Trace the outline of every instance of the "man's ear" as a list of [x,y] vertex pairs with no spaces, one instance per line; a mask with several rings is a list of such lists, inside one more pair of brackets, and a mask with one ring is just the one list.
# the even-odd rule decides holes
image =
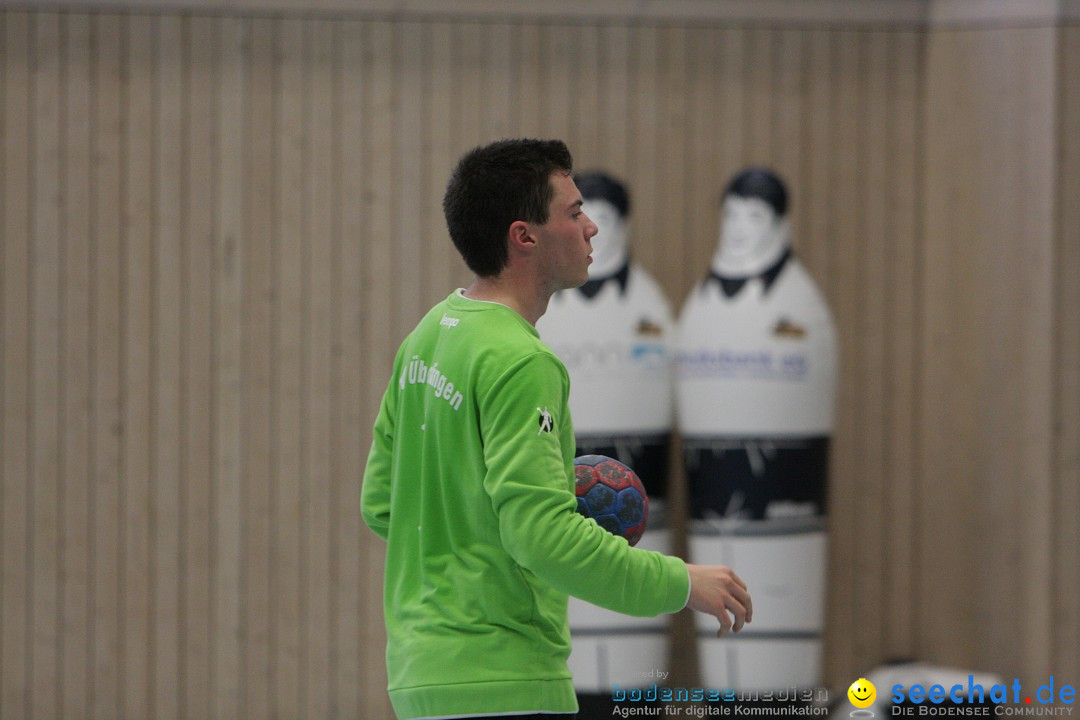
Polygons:
[[509,240],[511,247],[527,251],[531,250],[535,245],[537,240],[535,234],[533,234],[529,223],[522,221],[516,221],[511,224],[508,234]]

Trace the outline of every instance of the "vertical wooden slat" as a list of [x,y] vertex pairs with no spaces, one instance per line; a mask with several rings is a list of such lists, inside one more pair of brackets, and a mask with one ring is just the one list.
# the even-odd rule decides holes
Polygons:
[[278,137],[278,240],[280,247],[279,278],[280,305],[278,319],[277,374],[274,380],[279,412],[276,429],[278,475],[276,488],[275,549],[275,596],[277,711],[287,717],[306,716],[305,680],[307,671],[304,632],[305,622],[304,589],[308,578],[304,563],[307,554],[303,512],[307,497],[305,479],[308,468],[305,346],[309,339],[306,331],[309,266],[310,257],[306,251],[306,197],[305,189],[309,118],[306,111],[309,105],[311,41],[309,24],[296,20],[283,20],[278,51],[282,56]]
[[[453,49],[451,35],[447,26],[427,24],[422,29],[425,51],[420,80],[425,90],[423,101],[417,109],[424,134],[422,174],[414,191],[420,216],[421,245],[424,251],[423,273],[424,277],[421,305],[424,309],[441,300],[453,289],[464,283],[455,283],[452,273],[454,250],[446,232],[441,200],[446,181],[450,172],[451,155],[456,155],[457,147],[452,145],[453,127],[445,120],[453,88],[451,82]],[[511,89],[500,89],[504,106],[499,112],[499,121],[506,137],[517,135],[516,72],[514,37],[516,26],[504,26],[501,31],[503,36],[489,52],[502,54],[500,62],[506,65],[504,73]]]
[[[370,74],[370,82],[365,86],[367,107],[365,149],[368,154],[372,174],[365,178],[363,196],[366,202],[365,215],[372,222],[365,235],[371,251],[368,264],[365,303],[377,302],[377,298],[394,296],[397,291],[391,279],[394,263],[393,220],[394,194],[391,189],[396,181],[396,166],[379,148],[394,146],[393,130],[395,121],[396,91],[388,64],[397,33],[393,25],[382,22],[373,22],[366,25],[367,50],[364,56],[364,65]],[[389,341],[387,346],[371,348],[369,359],[375,395],[381,398],[386,380],[378,376],[389,372],[395,349]],[[390,340],[398,336],[396,323],[401,313],[378,313],[373,320],[371,337]],[[459,97],[458,102],[467,102]]]
[[[832,67],[833,35],[831,31],[816,29],[808,33],[805,50],[806,65],[805,141],[810,151],[803,155],[803,167],[798,176],[803,179],[798,201],[801,221],[799,234],[796,240],[799,256],[823,293],[827,306],[834,308],[837,289],[828,276],[828,249],[834,241],[832,234],[834,219],[830,204],[830,157],[819,149],[829,146],[831,114],[834,93]],[[829,582],[826,587],[825,607],[826,613],[823,646],[823,682],[841,682],[852,672],[845,653],[852,619],[844,611],[850,608],[842,594],[846,588],[839,582]],[[831,577],[838,565],[842,552],[839,540],[843,521],[837,519],[837,508],[834,500],[840,493],[834,465],[830,464],[828,482],[829,571]]]
[[893,56],[889,66],[889,93],[893,99],[890,117],[893,127],[889,140],[893,151],[890,161],[894,179],[888,186],[889,224],[884,240],[888,272],[887,293],[889,298],[885,323],[888,347],[883,382],[891,413],[883,430],[886,439],[885,496],[890,522],[886,523],[884,543],[890,558],[883,566],[886,574],[884,592],[889,601],[883,651],[886,657],[913,657],[917,618],[909,599],[916,595],[916,544],[921,533],[915,509],[914,479],[919,471],[915,461],[919,428],[916,421],[918,328],[920,308],[918,301],[922,275],[917,264],[918,226],[919,80],[922,44],[916,32],[897,33],[893,40]]
[[31,34],[31,109],[34,121],[31,137],[30,256],[30,430],[29,503],[31,608],[26,618],[31,632],[30,683],[30,716],[54,717],[58,714],[59,663],[61,648],[59,593],[60,483],[59,471],[60,373],[60,297],[61,291],[59,226],[60,204],[60,119],[61,85],[59,57],[60,43],[60,22],[57,14],[43,13],[33,16]]
[[[516,136],[515,104],[518,100],[518,89],[514,81],[517,52],[513,44],[514,28],[510,25],[492,24],[483,27],[481,46],[484,50],[482,80],[486,97],[480,108],[484,111],[484,124],[486,137],[491,140]],[[422,52],[416,53],[429,62],[426,56],[429,45],[425,44]],[[430,137],[430,130],[425,130],[423,137]],[[422,108],[417,108],[418,115],[423,116]],[[425,31],[430,30],[430,24],[424,24]],[[404,56],[407,63],[409,53]]]
[[[573,60],[575,47],[572,38],[571,29],[561,24],[552,24],[541,27],[540,34],[542,51],[540,71],[541,75],[541,98],[540,129],[541,137],[563,139],[573,143],[571,125],[572,115],[571,99],[574,94],[570,89],[576,86],[578,80]],[[468,128],[468,120],[462,125]],[[486,139],[479,136],[479,141]]]
[[124,563],[122,568],[123,618],[122,714],[127,717],[150,717],[152,713],[153,643],[153,596],[150,581],[154,573],[152,550],[152,433],[154,308],[153,257],[154,200],[153,181],[155,70],[154,44],[155,22],[148,16],[127,17],[125,34],[127,91],[124,106],[125,145],[122,276],[124,317],[121,351],[124,359],[121,474],[122,478]]
[[551,72],[549,79],[549,97],[555,101],[550,118],[551,128],[546,135],[561,139],[566,142],[571,151],[584,160],[588,156],[590,148],[595,147],[595,139],[589,135],[588,128],[593,120],[582,117],[587,113],[589,98],[596,93],[595,86],[588,85],[589,73],[587,58],[595,51],[595,44],[588,41],[585,28],[577,23],[553,29],[558,36],[556,53],[559,61],[544,63]]
[[1053,626],[1059,630],[1055,633],[1053,667],[1064,677],[1075,677],[1080,671],[1080,616],[1073,600],[1080,595],[1080,523],[1075,522],[1075,508],[1080,507],[1080,432],[1080,246],[1075,240],[1080,234],[1080,206],[1072,200],[1080,195],[1080,136],[1074,130],[1080,123],[1080,86],[1070,80],[1072,69],[1080,66],[1080,27],[1070,26],[1059,29],[1056,81],[1061,93],[1056,132],[1059,147],[1056,196],[1058,213],[1056,244],[1058,256],[1056,281],[1057,301],[1055,311],[1058,342],[1055,358],[1056,387],[1055,478],[1056,497],[1054,554],[1056,562]]
[[978,415],[976,392],[980,361],[970,350],[979,346],[977,327],[967,321],[977,316],[971,287],[956,280],[967,276],[978,261],[976,246],[958,239],[969,236],[977,211],[974,195],[961,189],[973,178],[969,159],[977,156],[975,130],[956,126],[957,113],[972,117],[973,90],[967,79],[974,71],[970,49],[974,34],[942,30],[928,36],[923,200],[924,217],[921,265],[925,269],[923,335],[925,343],[920,350],[920,397],[919,422],[925,429],[920,449],[918,491],[925,540],[919,546],[920,592],[916,602],[922,628],[916,649],[919,655],[967,667],[977,661],[968,638],[978,637],[971,609],[970,585],[953,581],[958,567],[973,567],[970,546],[972,514],[959,509],[981,506],[971,482],[970,455],[977,446],[974,423]]
[[[876,518],[873,527],[887,527],[891,510],[886,503],[885,485],[889,473],[885,464],[883,429],[887,412],[885,395],[886,339],[891,330],[886,324],[885,293],[881,289],[888,286],[889,269],[886,262],[890,220],[887,198],[883,190],[889,187],[891,118],[890,89],[887,84],[889,63],[889,34],[863,33],[859,41],[858,64],[862,69],[858,81],[860,123],[856,143],[859,148],[858,243],[857,267],[849,293],[859,316],[857,324],[849,329],[860,333],[849,343],[846,369],[858,389],[854,395],[859,398],[853,447],[859,463],[873,472],[858,472],[860,491],[854,504],[857,518]],[[870,667],[876,660],[887,619],[886,613],[872,610],[888,607],[883,583],[856,583],[856,607],[859,619],[855,661]],[[872,528],[860,528],[854,573],[865,567],[886,568],[890,563],[883,543],[884,531]]]
[[[629,55],[630,29],[624,24],[606,23],[599,28],[596,37],[597,86],[596,91],[598,120],[596,132],[596,158],[599,166],[627,182],[627,156],[630,151],[630,140],[628,126],[628,110],[635,92],[631,92],[629,78]],[[630,186],[631,195],[636,194],[636,188]]]
[[[600,31],[597,26],[588,25],[574,28],[573,45],[577,55],[576,68],[571,86],[565,89],[572,97],[570,126],[572,134],[566,138],[572,152],[576,150],[575,163],[579,169],[601,166],[600,148],[602,131],[613,118],[609,108],[602,108],[601,101],[604,84],[601,80],[602,72],[600,65],[603,49],[600,43]],[[509,79],[507,74],[498,72],[498,77]],[[503,37],[508,37],[508,33],[502,33]]]
[[745,74],[743,78],[744,110],[745,114],[743,118],[745,143],[743,151],[744,164],[769,164],[774,162],[773,133],[773,118],[777,100],[773,69],[774,57],[773,47],[775,31],[761,26],[741,31],[746,38],[745,53]]
[[[927,315],[945,338],[951,364],[927,376],[927,402],[946,402],[939,415],[926,415],[925,421],[944,435],[939,418],[949,418],[949,446],[928,436],[926,459],[949,459],[949,473],[936,478],[937,506],[945,496],[975,510],[958,520],[929,510],[928,533],[947,537],[946,522],[984,540],[962,555],[959,547],[948,560],[982,568],[1011,557],[1021,591],[1003,602],[989,597],[997,579],[977,572],[948,587],[945,596],[959,608],[965,599],[955,586],[968,587],[976,621],[966,628],[952,624],[932,639],[957,661],[981,658],[1008,675],[1050,673],[1047,647],[1049,570],[1046,556],[1052,500],[1048,484],[1049,384],[1051,265],[1053,151],[1051,147],[1053,92],[1050,86],[1053,47],[1051,31],[1034,28],[988,33],[934,32],[929,39],[926,216],[927,249],[932,236],[954,238],[944,259],[952,273],[941,276],[926,262],[932,290],[945,302],[927,303]],[[1018,649],[1007,637],[979,629],[1015,625],[1031,642]],[[955,129],[958,113],[971,120],[963,129]],[[1018,105],[1000,103],[1002,95],[1020,98]],[[934,604],[940,607],[943,593],[934,592]],[[947,579],[945,568],[930,567]]]
[[690,90],[687,84],[687,30],[681,27],[663,28],[658,39],[658,78],[657,119],[664,131],[681,140],[667,144],[665,151],[659,154],[655,170],[659,186],[665,188],[670,197],[665,204],[656,206],[657,216],[653,225],[659,252],[654,270],[663,276],[677,278],[679,286],[685,287],[700,275],[700,269],[687,267],[684,242],[666,242],[672,237],[687,238],[687,218],[694,212],[689,202],[687,167],[692,163],[693,153],[685,142],[688,119],[686,98]]
[[[706,273],[716,246],[715,211],[721,178],[719,151],[717,136],[721,131],[716,118],[718,110],[717,90],[719,69],[717,29],[713,28],[695,28],[688,31],[686,68],[688,83],[686,90],[688,118],[684,143],[688,166],[683,193],[684,200],[679,211],[687,220],[682,239],[684,257],[678,296],[670,298],[676,308],[682,302],[685,289],[692,288]],[[654,238],[650,241],[667,245],[672,238]]]
[[[454,109],[454,122],[459,133],[461,152],[490,141],[483,128],[483,111],[484,93],[481,85],[484,53],[482,46],[483,26],[476,23],[455,23],[454,29],[457,40],[456,50],[454,83],[456,92],[456,101]],[[546,125],[546,115],[541,120],[541,134],[550,132]],[[377,75],[381,73],[375,68]]]
[[182,454],[184,425],[182,415],[182,336],[183,284],[181,278],[186,241],[181,225],[184,188],[178,173],[185,156],[185,100],[183,91],[187,76],[183,60],[184,27],[179,17],[163,16],[158,19],[155,38],[157,47],[154,173],[155,204],[152,285],[154,289],[153,390],[153,542],[153,623],[154,635],[152,664],[154,681],[153,708],[155,717],[166,719],[184,717],[185,668],[183,662],[183,628],[181,619],[184,559],[181,541],[181,487],[183,480]]
[[805,82],[804,139],[808,151],[802,155],[803,166],[798,175],[803,181],[799,194],[800,233],[797,239],[799,257],[816,279],[828,301],[835,297],[836,288],[824,279],[827,266],[826,249],[831,241],[831,214],[828,207],[829,187],[829,154],[820,150],[829,146],[829,129],[833,105],[831,101],[832,89],[831,55],[833,51],[832,32],[824,30],[811,30],[807,35],[804,54],[806,67],[804,73]]
[[113,717],[119,704],[120,637],[122,625],[119,582],[123,551],[121,543],[120,444],[123,429],[120,423],[121,385],[120,329],[121,321],[121,277],[120,210],[122,193],[120,166],[122,79],[120,74],[121,28],[119,16],[95,16],[94,23],[95,43],[93,129],[94,176],[93,181],[93,299],[92,332],[93,396],[93,574],[93,688],[91,716],[101,718]]
[[368,157],[364,146],[365,112],[364,92],[367,76],[362,53],[365,42],[364,25],[348,21],[341,26],[341,69],[337,79],[340,99],[340,137],[342,157],[350,159],[340,167],[341,290],[340,295],[342,434],[340,482],[337,499],[342,514],[338,534],[338,652],[334,670],[340,714],[347,716],[363,706],[370,715],[385,714],[384,639],[382,635],[381,566],[377,558],[382,551],[382,541],[364,528],[358,512],[361,479],[370,443],[370,424],[373,411],[364,371],[366,331],[372,321],[364,300],[364,276],[368,227],[361,200],[365,175],[363,161]]
[[[1050,649],[1053,643],[1052,606],[1052,527],[1050,521],[1053,512],[1052,463],[1053,407],[1054,291],[1055,261],[1052,239],[1055,229],[1055,113],[1059,91],[1055,86],[1056,32],[1049,28],[1026,28],[1009,33],[1007,53],[988,52],[987,61],[1004,57],[1009,68],[998,76],[1001,85],[987,93],[988,105],[1002,113],[993,129],[994,137],[1012,139],[998,144],[1010,172],[984,176],[995,180],[994,196],[987,204],[1001,213],[994,242],[1002,249],[1000,264],[988,275],[984,286],[1001,298],[1010,297],[1015,301],[1004,311],[1015,313],[1015,363],[1007,361],[1001,376],[1017,369],[1021,375],[1013,405],[984,419],[1015,445],[1008,464],[1003,463],[1001,484],[1008,492],[1005,511],[1012,514],[1019,549],[1021,588],[1012,612],[983,618],[995,627],[1023,614],[1025,621],[1025,647],[1019,658],[999,636],[995,655],[1014,658],[1018,665],[1035,677],[1047,677],[1054,672]],[[998,289],[1016,279],[1019,268],[1019,280],[1014,293],[997,293]],[[1026,475],[1034,481],[1021,489],[1014,479]],[[1002,95],[1018,98],[1016,103],[999,103]],[[987,386],[999,390],[996,379],[988,379]]]
[[[854,458],[858,424],[857,340],[862,331],[857,295],[858,270],[860,261],[854,240],[859,234],[857,209],[852,207],[852,199],[859,197],[858,159],[856,109],[860,100],[858,93],[858,35],[849,31],[838,31],[830,38],[835,47],[830,57],[830,105],[846,110],[830,119],[828,143],[831,149],[828,173],[830,228],[827,264],[816,278],[817,282],[844,288],[830,305],[838,329],[837,402],[846,412],[838,413],[831,442],[829,520],[833,539],[838,547],[830,554],[830,576],[834,590],[830,602],[843,631],[834,635],[829,656],[843,658],[848,665],[841,670],[841,678],[853,672],[852,666],[861,667],[859,633],[851,631],[850,625],[860,609],[859,570],[862,559],[857,538],[857,493],[843,490],[857,485],[858,467]],[[831,241],[835,238],[845,238],[848,242]]]
[[[423,276],[425,272],[423,218],[427,209],[407,200],[422,186],[422,179],[426,173],[423,140],[425,133],[423,107],[425,90],[423,80],[426,45],[422,24],[408,23],[400,26],[392,56],[398,92],[394,103],[395,123],[394,151],[396,170],[395,176],[396,190],[393,194],[394,234],[396,239],[395,277]],[[394,297],[404,323],[417,321],[433,299],[441,295],[442,290],[422,292],[398,283]],[[471,43],[479,52],[483,45],[479,40],[482,28],[476,27],[471,29],[476,37]],[[474,103],[478,109],[487,104],[476,98]],[[473,74],[479,81],[479,66]]]
[[[1007,478],[1016,477],[1021,446],[1011,440],[1025,424],[1017,412],[1025,387],[1024,369],[1018,349],[1011,341],[989,352],[981,336],[985,331],[984,312],[996,317],[993,329],[999,340],[1018,340],[1022,312],[1016,303],[1025,293],[1018,283],[1007,283],[990,292],[985,283],[1003,280],[1002,274],[1014,259],[1010,250],[997,241],[997,228],[1006,227],[1016,230],[1012,213],[1024,210],[999,194],[1002,184],[986,175],[996,171],[1005,176],[1014,176],[1018,167],[1008,149],[981,147],[996,125],[1013,120],[1011,112],[988,100],[991,84],[1002,89],[1014,83],[1018,69],[997,64],[1010,55],[1012,30],[991,34],[974,33],[965,47],[967,67],[991,70],[994,79],[975,77],[965,79],[967,97],[977,118],[967,129],[973,142],[958,159],[958,167],[965,167],[975,180],[965,189],[970,195],[974,213],[963,232],[963,245],[973,251],[967,292],[971,297],[970,314],[955,319],[973,328],[971,351],[981,357],[972,380],[972,444],[967,451],[975,453],[972,460],[965,460],[959,480],[972,486],[972,494],[978,510],[970,520],[974,533],[993,532],[991,540],[975,551],[975,560],[980,563],[1007,552],[1019,559],[1024,541],[1017,532],[1020,522],[1013,511],[1016,498]],[[1012,597],[992,600],[981,593],[976,596],[974,616],[983,622],[1008,622],[1007,617],[1016,617],[1018,596],[1027,591],[1022,590]],[[976,634],[972,655],[995,655],[1011,643],[994,633],[980,632],[981,623],[972,627]],[[1014,381],[990,391],[989,377],[1010,373]],[[988,421],[989,416],[1010,411],[1009,424]],[[987,208],[986,201],[1005,205]],[[1016,574],[1027,574],[1017,567]],[[982,586],[980,577],[973,581]]]
[[[920,264],[926,271],[923,302],[926,309],[920,330],[928,345],[920,349],[919,361],[921,394],[919,398],[918,423],[927,430],[919,449],[919,464],[924,473],[917,479],[918,513],[928,537],[937,541],[917,547],[920,576],[916,613],[930,633],[916,640],[918,655],[940,657],[933,639],[941,635],[942,623],[934,613],[942,612],[955,617],[960,608],[951,588],[945,586],[948,597],[944,599],[940,582],[945,572],[940,566],[940,557],[934,544],[944,542],[955,548],[963,538],[963,532],[942,536],[940,519],[934,508],[944,502],[958,508],[961,497],[942,497],[940,490],[932,497],[929,492],[936,486],[947,487],[943,481],[955,476],[956,461],[945,452],[944,442],[955,445],[962,428],[958,422],[951,430],[947,438],[931,430],[933,418],[944,415],[947,407],[953,404],[945,369],[953,359],[949,328],[940,308],[952,306],[950,275],[959,272],[958,264],[946,255],[956,250],[954,244],[933,242],[934,237],[950,237],[955,229],[948,220],[963,213],[968,209],[948,200],[952,194],[944,181],[946,175],[937,169],[938,164],[948,166],[951,143],[946,132],[950,124],[943,102],[949,90],[930,76],[926,86],[927,113],[924,125],[927,143],[924,149],[926,179],[923,187],[924,211],[923,236],[927,241],[920,246]],[[943,32],[928,36],[927,68],[952,66]],[[927,349],[936,345],[938,351],[930,353]],[[968,367],[958,367],[964,373]]]
[[213,496],[212,507],[213,515],[211,636],[212,640],[212,676],[211,713],[213,717],[230,718],[244,716],[244,655],[247,635],[242,606],[246,578],[244,556],[246,537],[244,495],[247,382],[244,370],[248,338],[245,308],[247,243],[248,239],[244,198],[248,191],[249,143],[248,81],[250,74],[250,23],[231,17],[220,22],[219,78],[216,124],[220,136],[213,241],[214,294],[213,347]]
[[335,678],[332,671],[334,579],[332,538],[336,530],[333,499],[334,477],[338,474],[337,454],[340,447],[334,424],[338,394],[338,339],[334,335],[338,308],[336,300],[339,284],[337,190],[339,186],[334,149],[338,141],[337,126],[339,118],[334,82],[338,38],[333,24],[317,20],[311,28],[312,58],[308,105],[310,157],[306,163],[306,245],[310,254],[307,283],[309,289],[307,354],[307,420],[305,426],[308,466],[306,474],[307,498],[304,516],[307,578],[305,585],[306,628],[306,717],[329,717]]
[[[450,27],[445,23],[429,29],[428,63],[430,78],[427,83],[430,90],[424,109],[426,114],[425,125],[429,134],[429,168],[424,185],[425,190],[420,199],[422,210],[430,219],[426,229],[426,285],[431,288],[436,300],[446,296],[457,285],[452,280],[457,253],[449,239],[442,210],[442,200],[446,184],[460,149],[455,139],[453,124],[447,121],[453,107],[453,38]],[[523,99],[526,93],[519,89],[518,94]],[[521,122],[516,116],[513,121],[516,126]],[[519,31],[514,27],[507,33]],[[515,73],[521,69],[515,65]]]
[[3,103],[0,109],[3,155],[1,159],[3,190],[0,196],[2,232],[0,278],[3,362],[0,371],[3,441],[0,445],[3,477],[0,486],[0,577],[4,590],[0,595],[0,716],[23,717],[30,715],[31,653],[31,633],[27,622],[33,602],[29,592],[34,571],[30,562],[30,442],[32,435],[30,424],[30,312],[31,300],[30,271],[30,201],[31,160],[30,145],[31,91],[31,17],[25,13],[8,13],[2,16],[3,43],[0,70]]
[[69,15],[63,19],[63,179],[62,254],[60,272],[63,278],[61,343],[63,348],[63,399],[60,464],[63,528],[61,537],[63,630],[61,654],[60,714],[65,717],[79,717],[90,704],[90,644],[94,625],[90,616],[91,574],[93,563],[90,523],[94,484],[91,480],[91,359],[90,355],[91,301],[91,213],[90,202],[91,170],[91,100],[90,25],[88,16]]
[[654,242],[635,245],[635,254],[644,267],[651,269],[667,294],[672,294],[674,279],[665,272],[664,256],[667,251],[662,242],[656,242],[667,234],[663,223],[657,223],[658,202],[657,191],[661,184],[658,174],[660,153],[657,139],[663,122],[658,97],[661,80],[659,68],[659,31],[648,27],[634,27],[631,36],[629,86],[633,88],[634,98],[629,104],[629,134],[634,145],[627,167],[626,175],[634,196],[634,231],[637,236],[649,238]]
[[[1020,147],[972,148],[979,155],[961,159],[979,174],[971,189],[977,209],[971,227],[978,228],[979,238],[970,238],[968,245],[977,249],[970,290],[975,300],[974,314],[964,320],[983,332],[974,338],[981,360],[975,386],[977,391],[974,439],[980,450],[966,472],[969,483],[977,475],[987,486],[976,491],[981,508],[973,523],[977,533],[994,526],[998,537],[979,550],[978,561],[983,562],[1010,547],[1016,558],[1023,557],[1025,540],[1020,529],[1023,520],[1014,514],[1018,496],[1009,479],[1026,470],[1038,478],[1045,477],[1039,466],[1023,468],[1024,443],[1014,443],[1018,430],[1021,437],[1026,435],[1026,419],[1019,410],[1029,389],[1023,349],[1013,344],[1021,339],[1025,310],[1016,303],[1031,299],[1025,282],[1008,284],[1007,273],[1028,275],[1029,267],[1016,267],[1015,262],[1038,264],[1043,238],[1028,237],[1023,253],[1015,253],[998,239],[998,229],[1007,227],[1021,238],[1031,226],[1017,220],[1016,213],[1033,220],[1022,205],[1039,201],[1039,185],[1028,188],[1032,195],[1020,201],[1002,195],[1005,184],[986,175],[996,169],[1003,178],[1014,178],[1028,161],[1017,156],[1035,149],[1030,144],[1021,151]],[[992,69],[995,79],[970,78],[972,103],[979,118],[969,129],[981,146],[995,129],[1019,120],[1012,111],[989,99],[991,84],[1002,90],[1014,87],[1023,70],[1010,61],[1008,68],[995,65],[1012,54],[1013,31],[976,36],[971,46],[971,61],[974,67]],[[1025,587],[1014,597],[989,603],[981,592],[975,613],[982,622],[1007,623],[1021,612],[1032,617],[1042,609],[1028,606],[1019,599],[1033,590]],[[976,652],[993,656],[1012,644],[995,633],[978,632]],[[986,347],[982,336],[988,328],[982,316],[987,312],[996,317],[992,327],[999,340],[1014,340],[992,350]],[[1036,480],[1021,493],[1030,504],[1028,511],[1039,515],[1038,494],[1042,480]],[[1000,376],[1014,373],[1014,381],[990,393],[989,375]],[[1010,414],[1009,422],[995,422],[989,418],[1003,412]],[[1022,584],[1026,584],[1028,568],[1016,568]]]
[[278,21],[260,18],[251,21],[249,110],[250,174],[245,210],[248,232],[245,261],[245,315],[248,320],[245,369],[248,392],[246,408],[248,429],[244,467],[245,580],[243,610],[246,630],[244,660],[244,707],[249,718],[272,717],[276,706],[274,586],[274,537],[277,530],[274,495],[278,480],[275,427],[277,412],[274,380],[276,376],[277,241],[276,228],[276,133],[278,125]]
[[[543,85],[541,25],[523,22],[517,29],[516,48],[520,61],[517,77],[518,93],[518,127],[521,135],[527,137],[547,137],[546,124],[542,117],[544,102],[542,91]],[[461,152],[467,149],[466,145],[460,144]]]
[[[654,254],[649,266],[659,277],[668,279],[667,285],[684,285],[688,269],[685,262],[682,242],[665,242],[669,237],[686,237],[685,223],[688,207],[686,189],[686,166],[688,162],[688,149],[683,142],[668,143],[660,141],[655,146],[654,162],[646,172],[655,180],[655,187],[646,197],[654,197],[658,188],[666,188],[671,193],[664,202],[644,203],[645,219],[651,229],[650,236],[659,241],[654,243]],[[685,134],[687,118],[685,98],[687,90],[685,76],[687,60],[686,53],[686,30],[680,27],[658,29],[654,36],[655,44],[654,65],[650,72],[654,73],[656,98],[649,112],[651,122],[655,123],[655,132],[666,133],[682,138]]]
[[213,250],[218,144],[215,130],[220,26],[214,19],[193,17],[188,20],[189,33],[186,59],[191,72],[187,96],[187,153],[181,166],[186,185],[183,226],[188,239],[185,263],[181,268],[184,278],[184,306],[183,367],[185,427],[183,497],[183,549],[185,557],[184,627],[185,649],[186,709],[188,716],[209,717],[213,682],[211,622],[212,590],[211,549],[216,541],[211,521],[214,503],[212,456],[214,427],[212,415],[214,298]]
[[804,40],[806,33],[800,29],[779,29],[774,31],[773,56],[773,84],[775,89],[770,94],[775,108],[772,114],[771,125],[772,149],[768,160],[798,194],[794,199],[788,215],[794,229],[793,244],[798,248],[804,214],[801,196],[811,189],[804,185],[800,176],[803,150],[802,131],[805,108],[802,77]]
[[[391,158],[377,149],[393,146],[395,88],[392,83],[392,77],[380,60],[390,56],[391,42],[395,35],[393,27],[380,21],[365,26],[369,50],[365,57],[365,65],[372,75],[366,96],[368,107],[365,148],[370,159],[370,174],[365,180],[363,196],[366,202],[365,214],[370,223],[366,235],[369,251],[367,260],[365,307],[376,307],[379,299],[393,296],[396,292],[392,281],[395,256],[394,247],[393,188],[396,181],[396,168]],[[404,337],[402,329],[420,318],[405,318],[398,312],[380,312],[371,318],[368,363],[372,398],[380,400],[386,387],[398,342]]]
[[[0,156],[0,226],[6,230],[6,217],[3,192],[8,184],[7,168]],[[5,610],[5,595],[0,592],[0,678],[3,674],[5,646],[4,624]],[[5,384],[4,372],[0,369],[0,438],[8,438],[4,433],[7,426],[6,409],[4,388]],[[4,495],[7,488],[7,476],[4,463],[5,456],[3,443],[0,443],[0,507],[3,506]],[[3,582],[7,566],[2,549],[2,541],[6,539],[5,531],[4,514],[0,511],[0,585]],[[6,61],[7,39],[7,24],[5,15],[0,15],[0,57]],[[0,311],[0,356],[6,360],[7,339],[5,318]],[[7,149],[5,145],[7,118],[0,112],[0,148]],[[6,76],[0,71],[0,98],[6,98]],[[4,683],[0,680],[0,711],[5,708]],[[0,269],[0,308],[6,299],[3,293],[4,286],[2,271]],[[4,258],[4,248],[0,245],[0,263]]]

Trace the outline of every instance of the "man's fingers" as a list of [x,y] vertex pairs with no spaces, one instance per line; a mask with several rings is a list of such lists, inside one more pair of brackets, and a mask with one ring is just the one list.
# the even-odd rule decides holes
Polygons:
[[742,630],[745,623],[745,612],[740,608],[736,610],[733,610],[734,620],[731,629],[736,633]]
[[752,605],[749,591],[745,582],[727,566],[702,566],[688,565],[691,577],[691,595],[687,605],[696,610],[707,613],[716,617],[720,625],[717,636],[722,637],[730,632],[739,632],[752,618]]
[[744,622],[751,622],[752,618],[752,601],[749,593],[744,586],[732,592],[732,596],[739,604],[743,612],[742,622],[739,622],[739,630]]
[[729,569],[729,573],[732,580],[739,586],[744,590],[746,590],[747,586],[745,582],[733,571]]
[[752,615],[752,611],[750,597],[748,592],[742,588],[738,588],[730,592],[725,604],[725,609],[729,611],[734,618],[730,628],[732,631],[737,632],[741,631],[746,622],[750,622]]

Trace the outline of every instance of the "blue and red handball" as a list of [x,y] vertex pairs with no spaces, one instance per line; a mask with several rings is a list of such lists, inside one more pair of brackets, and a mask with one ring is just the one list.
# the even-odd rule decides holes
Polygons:
[[596,521],[598,525],[612,533],[625,538],[632,547],[639,541],[646,528],[649,502],[647,493],[641,481],[631,468],[616,460],[602,455],[586,455],[575,458],[575,489],[579,513]]

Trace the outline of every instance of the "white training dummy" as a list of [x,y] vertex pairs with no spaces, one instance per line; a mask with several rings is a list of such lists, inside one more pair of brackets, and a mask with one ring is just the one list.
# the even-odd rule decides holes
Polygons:
[[[613,457],[636,471],[650,496],[649,523],[638,547],[670,552],[670,534],[663,521],[669,448],[674,413],[670,344],[673,327],[673,312],[655,280],[631,259],[628,244],[629,193],[622,184],[602,172],[575,173],[575,181],[584,199],[583,210],[599,229],[591,242],[593,250],[588,282],[580,288],[562,291],[552,297],[546,313],[536,324],[541,336],[566,365],[571,380],[570,403],[577,444],[576,455],[599,454]],[[630,688],[663,683],[656,670],[667,667],[666,618],[629,618],[572,598],[568,609],[574,649],[569,661],[579,693],[597,693],[610,698],[613,685]]]
[[825,525],[828,447],[834,423],[836,340],[832,319],[824,299],[790,245],[786,186],[776,174],[764,168],[750,168],[734,176],[724,193],[720,217],[720,239],[707,276],[689,295],[680,315],[677,332],[676,367],[677,425],[683,436],[691,515],[689,546],[692,561],[737,565],[754,593],[755,623],[737,638],[717,640],[704,631],[700,637],[702,677],[706,684],[753,689],[775,689],[819,684],[826,564]]

